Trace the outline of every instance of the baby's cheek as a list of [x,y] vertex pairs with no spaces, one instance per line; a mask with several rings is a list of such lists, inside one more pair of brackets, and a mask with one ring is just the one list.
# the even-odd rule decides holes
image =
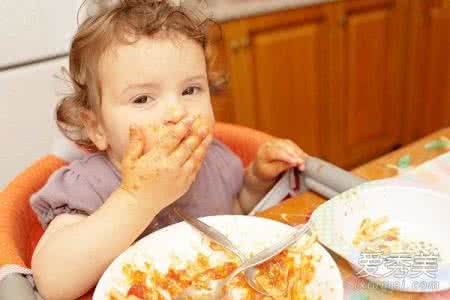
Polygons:
[[213,133],[214,131],[215,124],[215,120],[213,115],[201,115],[200,117],[201,123],[202,125],[206,125],[209,129],[210,133]]
[[208,133],[210,134],[214,134],[215,122],[214,118],[205,117],[201,119],[201,124],[202,126],[206,126],[208,129]]
[[111,153],[116,161],[122,161],[123,158],[128,144],[129,139],[127,133],[123,132],[117,131],[115,135],[111,135],[109,139],[109,144]]

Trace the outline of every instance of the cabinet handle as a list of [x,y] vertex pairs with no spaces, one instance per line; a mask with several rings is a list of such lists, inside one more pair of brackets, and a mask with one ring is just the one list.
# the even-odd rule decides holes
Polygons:
[[240,48],[241,46],[239,41],[237,40],[231,40],[230,45],[230,47],[233,52],[237,52]]
[[345,27],[347,24],[348,23],[348,19],[346,15],[342,15],[344,16],[341,16],[339,20],[339,24],[341,27]]
[[246,37],[238,40],[232,40],[230,43],[230,47],[233,52],[237,52],[243,48],[246,48],[250,46],[250,40]]
[[242,38],[241,42],[241,46],[242,48],[246,48],[250,46],[250,41],[248,37],[244,37],[246,38]]

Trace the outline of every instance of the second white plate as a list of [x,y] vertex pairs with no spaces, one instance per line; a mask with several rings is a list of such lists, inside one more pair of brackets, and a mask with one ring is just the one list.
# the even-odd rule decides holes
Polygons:
[[[410,187],[405,187],[385,181],[366,183],[344,193],[328,201],[322,205],[313,213],[312,218],[321,243],[350,262],[356,272],[364,271],[361,275],[366,274],[367,279],[380,284],[386,288],[403,291],[422,292],[432,292],[450,289],[450,220],[449,216],[450,206],[450,195],[426,189]],[[352,244],[360,224],[364,218],[378,219],[385,216],[389,219],[388,225],[398,227],[400,231],[400,240],[404,239],[428,243],[438,250],[440,257],[438,262],[431,256],[417,257],[413,256],[407,257],[408,265],[405,260],[392,261],[396,254],[400,257],[403,253],[394,253],[390,256],[368,257]],[[403,268],[401,273],[392,269],[396,267]],[[422,267],[422,272],[418,272],[418,267]],[[406,268],[416,268],[413,272]]]

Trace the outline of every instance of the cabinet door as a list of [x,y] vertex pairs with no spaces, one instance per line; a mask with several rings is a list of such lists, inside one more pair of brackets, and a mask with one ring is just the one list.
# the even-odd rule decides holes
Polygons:
[[257,17],[225,24],[224,31],[231,78],[232,101],[234,110],[234,120],[238,123],[259,129],[279,137],[290,138],[300,145],[307,152],[314,155],[321,155],[324,128],[322,120],[328,90],[326,84],[329,74],[328,68],[329,44],[329,26],[326,6],[317,6]]
[[340,2],[337,23],[333,32],[334,41],[333,62],[336,67],[336,71],[332,86],[332,93],[336,100],[332,102],[331,117],[334,126],[331,136],[334,145],[333,150],[332,160],[347,168],[352,167],[376,157],[392,149],[401,142],[402,119],[401,108],[405,98],[402,92],[405,43],[404,39],[406,22],[407,0],[358,0]]
[[444,127],[450,126],[450,0],[411,0],[411,27],[409,49],[409,59],[410,63],[408,71],[408,93],[409,105],[407,122],[405,127],[406,131],[406,141],[413,140]]

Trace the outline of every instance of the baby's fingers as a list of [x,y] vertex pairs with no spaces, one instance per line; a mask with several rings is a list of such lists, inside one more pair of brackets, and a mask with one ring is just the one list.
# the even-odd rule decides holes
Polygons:
[[183,166],[184,171],[188,174],[193,178],[196,176],[202,164],[207,152],[208,148],[209,145],[212,140],[212,136],[210,135],[209,134],[195,150],[190,157],[185,163]]
[[190,133],[192,125],[194,121],[194,116],[187,116],[181,120],[181,121],[174,125],[170,125],[166,134],[162,136],[159,142],[160,148],[167,154],[171,154],[179,145],[184,138]]
[[308,155],[296,144],[290,140],[287,140],[287,146],[296,158],[299,169],[303,171],[305,168],[305,161],[308,157]]
[[196,150],[200,147],[201,147],[202,143],[206,138],[207,136],[207,132],[206,134],[200,135],[191,135],[183,140],[177,148],[172,154],[171,156],[180,166],[184,164],[187,160],[189,160]]
[[213,139],[213,137],[212,135],[208,135],[202,142],[200,146],[195,150],[191,157],[190,158],[201,163],[199,164],[200,166],[203,161],[207,152],[209,145]]
[[269,162],[284,162],[288,164],[293,165],[297,164],[298,162],[295,156],[287,147],[279,146],[275,146],[267,149],[266,156],[266,161]]
[[123,168],[128,168],[134,165],[135,161],[139,159],[143,152],[145,144],[145,138],[140,128],[132,126],[129,130],[129,141],[125,151],[122,163]]
[[303,160],[304,160],[309,157],[308,156],[299,146],[292,141],[291,140],[287,140],[288,145],[296,155],[299,158]]
[[282,161],[275,161],[270,164],[271,173],[275,175],[276,176],[282,173],[292,167],[293,166],[289,163]]

